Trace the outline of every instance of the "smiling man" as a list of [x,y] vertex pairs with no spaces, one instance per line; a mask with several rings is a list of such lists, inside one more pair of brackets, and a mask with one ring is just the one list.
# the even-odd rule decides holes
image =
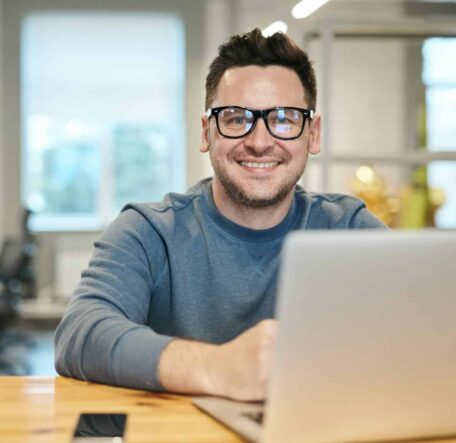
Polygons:
[[309,154],[320,152],[320,117],[316,115],[316,87],[315,74],[306,54],[283,33],[266,38],[256,29],[247,34],[235,36],[219,48],[219,53],[211,65],[206,81],[206,112],[202,118],[202,153],[209,152],[215,177],[199,182],[185,194],[168,194],[161,203],[128,204],[95,244],[94,254],[56,332],[56,368],[60,374],[111,384],[146,389],[219,395],[244,400],[260,400],[265,396],[275,335],[274,311],[280,250],[285,237],[291,230],[384,228],[383,224],[368,212],[361,201],[348,196],[309,193],[296,184],[304,171]]
[[[295,186],[304,171],[308,153],[317,154],[320,150],[320,118],[314,116],[314,105],[309,109],[304,87],[295,71],[287,67],[275,65],[249,65],[228,68],[220,78],[214,98],[203,120],[203,139],[202,152],[209,151],[215,174],[212,183],[213,197],[216,205],[224,215],[241,225],[258,229],[270,228],[284,219],[291,205]],[[309,63],[310,88],[315,88],[315,82]]]

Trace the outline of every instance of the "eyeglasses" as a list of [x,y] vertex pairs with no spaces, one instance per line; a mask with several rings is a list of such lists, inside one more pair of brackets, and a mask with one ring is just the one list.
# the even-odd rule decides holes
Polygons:
[[278,107],[262,110],[258,110],[236,106],[224,106],[222,107],[209,108],[206,113],[207,118],[215,116],[217,128],[220,134],[225,137],[234,139],[244,137],[253,131],[257,122],[258,118],[262,118],[268,131],[273,137],[284,140],[291,140],[300,137],[303,131],[306,120],[314,118],[314,111],[312,110],[294,107]]

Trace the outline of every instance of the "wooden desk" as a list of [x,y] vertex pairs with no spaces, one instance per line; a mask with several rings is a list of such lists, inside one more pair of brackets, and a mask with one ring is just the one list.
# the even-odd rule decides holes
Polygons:
[[60,377],[0,377],[0,441],[7,443],[27,442],[60,443],[69,443],[80,412],[125,412],[129,414],[125,438],[127,443],[180,442],[242,442],[237,436],[207,416],[192,405],[190,397],[158,394],[142,391],[107,386]]
[[[154,393],[108,386],[59,377],[0,377],[0,442],[11,443],[25,442],[29,443],[69,443],[80,412],[125,412],[129,415],[125,437],[126,443],[178,443],[182,442],[191,443],[240,443],[241,439],[193,406],[190,397]],[[454,439],[440,440],[440,443],[456,443]]]

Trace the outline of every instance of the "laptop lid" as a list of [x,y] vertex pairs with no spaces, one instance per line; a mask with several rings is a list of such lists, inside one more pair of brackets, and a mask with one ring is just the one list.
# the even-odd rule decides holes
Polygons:
[[402,232],[376,231],[300,232],[290,234],[284,247],[279,289],[278,317],[280,321],[273,369],[266,411],[266,425],[262,439],[265,443],[288,442],[357,442],[424,438],[456,434],[456,232]]

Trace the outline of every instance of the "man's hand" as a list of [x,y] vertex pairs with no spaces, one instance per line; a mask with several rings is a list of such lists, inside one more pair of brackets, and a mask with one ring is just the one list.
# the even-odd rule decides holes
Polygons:
[[165,348],[160,359],[158,371],[162,385],[165,390],[184,393],[217,395],[238,400],[264,400],[268,383],[276,333],[277,321],[268,319],[260,322],[231,341],[220,345],[215,345],[178,339],[173,341]]
[[212,369],[213,387],[215,394],[241,400],[261,400],[265,398],[267,385],[269,377],[276,331],[276,320],[263,320],[231,341],[220,346],[217,350],[217,357],[213,363]]

